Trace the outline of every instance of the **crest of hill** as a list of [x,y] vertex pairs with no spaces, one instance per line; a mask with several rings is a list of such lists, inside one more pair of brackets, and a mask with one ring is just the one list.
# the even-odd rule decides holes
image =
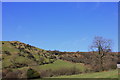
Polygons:
[[18,53],[22,50],[26,51],[27,52],[33,53],[42,52],[46,52],[46,50],[41,49],[30,45],[28,44],[23,43],[19,41],[2,41],[2,51],[9,51],[11,53]]

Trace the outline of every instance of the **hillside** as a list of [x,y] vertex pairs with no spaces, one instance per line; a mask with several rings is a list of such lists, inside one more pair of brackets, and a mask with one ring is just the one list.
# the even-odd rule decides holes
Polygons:
[[47,64],[51,63],[55,61],[55,56],[54,56],[50,53],[49,53],[45,50],[37,48],[28,44],[25,44],[18,41],[3,41],[2,44],[2,53],[3,57],[2,55],[3,61],[3,68],[11,68],[9,67],[13,68],[18,67],[18,68],[26,66],[38,65]]
[[[52,51],[49,50],[49,51],[32,46],[28,44],[23,43],[18,41],[2,41],[2,53],[0,56],[2,56],[2,68],[3,78],[33,78],[54,77],[64,75],[73,75],[72,77],[83,77],[85,76],[80,76],[85,73],[89,73],[88,74],[88,77],[93,75],[94,74],[93,72],[100,72],[101,70],[101,68],[99,64],[99,57],[97,53],[87,52],[61,52],[56,50]],[[105,55],[103,59],[104,65],[103,64],[103,69],[106,71],[113,69],[116,69],[117,55],[117,53],[115,53],[111,52],[111,53]],[[96,73],[96,75],[100,73]],[[75,75],[75,74],[79,74],[79,75]],[[71,78],[71,76],[68,76],[69,77]],[[90,73],[92,73],[90,75],[89,74]],[[111,73],[110,75],[112,75]]]
[[[5,78],[9,78],[12,74],[17,75],[16,77],[19,77],[24,78],[28,77],[27,75],[27,71],[32,68],[33,70],[37,71],[40,75],[41,77],[45,77],[54,76],[63,75],[68,74],[66,75],[77,74],[83,72],[86,70],[86,66],[85,68],[84,64],[78,63],[73,63],[68,61],[62,60],[59,59],[59,55],[60,55],[58,52],[57,56],[55,53],[57,52],[52,51],[48,51],[41,49],[38,48],[18,41],[2,41],[2,58],[3,64],[2,62],[3,77]],[[16,76],[12,76],[13,77],[15,77]]]
[[[41,77],[51,77],[63,75],[67,75],[78,74],[84,72],[85,72],[86,68],[83,64],[77,63],[78,64],[74,63],[73,63],[61,60],[56,60],[54,63],[50,64],[41,65],[35,66],[31,66],[31,68],[39,72]],[[30,67],[22,67],[24,68],[13,69],[13,71],[17,72],[19,70],[23,71],[25,74],[29,68]]]
[[[13,77],[17,77],[21,78],[19,77],[25,78],[27,76],[27,72],[25,72],[22,68],[28,67],[27,68],[27,70],[31,68],[33,66],[38,67],[36,66],[40,66],[46,64],[50,64],[56,61],[56,56],[55,56],[51,53],[47,52],[46,50],[40,49],[36,47],[32,46],[28,44],[23,43],[18,41],[2,41],[2,63],[3,77],[6,78]],[[16,76],[12,76],[10,75],[15,75],[16,73]],[[20,69],[22,70],[19,70]],[[23,75],[20,75],[21,74]]]

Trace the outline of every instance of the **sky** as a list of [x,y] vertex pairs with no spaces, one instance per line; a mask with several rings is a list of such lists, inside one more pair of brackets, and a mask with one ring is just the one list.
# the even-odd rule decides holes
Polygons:
[[113,51],[118,51],[118,3],[116,2],[13,2],[7,3],[9,2],[4,2],[2,5],[2,40],[5,41],[18,41],[47,50],[51,50],[68,51],[72,52],[76,51],[80,51],[84,52],[85,51],[89,51],[89,47],[92,43],[94,37],[97,36],[101,36],[107,39],[111,39],[113,42]]

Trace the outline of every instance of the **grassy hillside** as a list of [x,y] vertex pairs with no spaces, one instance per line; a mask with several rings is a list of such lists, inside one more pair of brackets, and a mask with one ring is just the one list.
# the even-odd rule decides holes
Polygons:
[[56,78],[118,78],[118,71],[116,70],[110,70],[112,71],[108,71],[104,72],[106,71],[102,72],[98,72],[92,73],[88,73],[76,75],[65,76],[53,77]]
[[6,41],[2,41],[2,51],[8,51],[13,54],[20,52],[19,50],[12,45],[11,46],[11,42]]
[[[91,52],[85,53],[77,52],[73,52],[69,53],[71,52],[67,53],[69,52],[63,52],[65,53],[60,55],[60,59],[65,60],[76,63],[82,63],[88,66],[90,66],[92,71],[97,72],[101,71],[106,70],[116,69],[116,64],[119,58],[118,57],[118,53],[117,52],[115,53],[116,52],[111,52],[105,53],[104,57],[101,59],[100,58],[100,54],[97,52]],[[102,60],[102,65],[101,63]]]
[[[58,55],[53,54],[57,52],[48,51],[41,49],[35,47],[28,44],[23,43],[18,41],[2,41],[2,62],[3,60],[2,67],[4,76],[2,77],[11,77],[11,75],[15,75],[15,74],[19,77],[23,78],[27,77],[27,71],[32,69],[38,72],[38,73],[34,73],[36,74],[40,74],[41,77],[49,77],[63,75],[67,75],[78,74],[85,71],[86,70],[86,66],[85,68],[84,64],[78,63],[74,63],[64,60],[60,60],[58,57],[57,59]],[[30,75],[33,76],[33,74]]]
[[[2,54],[0,54],[1,57],[2,55],[2,67],[3,77],[6,78],[12,77],[13,78],[34,78],[47,77],[66,78],[93,78],[98,77],[102,78],[113,77],[117,77],[116,73],[117,71],[104,72],[94,73],[87,73],[90,72],[95,72],[100,70],[99,68],[99,64],[97,67],[98,61],[98,59],[95,54],[89,53],[71,52],[61,52],[56,50],[52,51],[49,50],[49,51],[41,49],[38,48],[18,41],[2,41]],[[112,54],[106,54],[104,61],[105,61],[104,63],[109,61],[109,63],[105,64],[104,67],[105,70],[116,69],[117,54],[110,53]],[[79,74],[80,75],[75,75],[75,74]],[[72,76],[67,76],[67,75],[71,75]],[[56,77],[56,76],[60,76],[61,77]],[[93,66],[95,67],[92,67]],[[63,75],[65,76],[62,76]]]
[[[42,65],[35,66],[31,66],[31,68],[37,71],[41,74],[42,77],[49,77],[63,75],[72,75],[74,71],[74,74],[78,74],[85,71],[86,70],[86,66],[85,68],[84,64],[77,63],[73,63],[66,61],[60,60],[56,60],[54,63]],[[27,72],[25,71],[28,70],[29,67],[21,67],[23,68],[19,68],[17,69],[23,71]],[[12,69],[15,71],[18,71],[16,69]]]
[[[19,77],[21,76],[22,77],[24,78],[27,74],[28,73],[23,70],[22,69],[22,68],[26,68],[28,69],[33,66],[35,66],[35,67],[47,64],[50,64],[56,61],[56,58],[54,54],[53,56],[53,54],[46,51],[47,50],[40,49],[36,47],[32,46],[28,44],[23,43],[18,41],[2,41],[2,63],[3,77],[11,77],[11,75],[13,75],[17,74],[16,75],[16,77]],[[20,75],[18,74],[23,74],[25,75]],[[17,75],[19,75],[20,76],[18,76]],[[13,76],[14,78],[15,76]],[[22,70],[19,70],[20,69]]]
[[[2,53],[3,57],[2,55],[3,61],[3,68],[9,68],[22,67],[35,65],[39,65],[51,63],[55,61],[55,56],[50,53],[49,54],[46,50],[40,49],[30,45],[22,43],[18,41],[3,41],[2,44],[2,51],[3,55]],[[16,66],[17,65],[19,66]]]
[[85,66],[83,64],[77,63],[73,63],[66,61],[60,60],[59,60],[55,61],[55,62],[51,64],[47,64],[43,65],[37,67],[37,69],[49,69],[56,70],[62,68],[70,68],[75,67],[80,70],[83,71],[85,70]]

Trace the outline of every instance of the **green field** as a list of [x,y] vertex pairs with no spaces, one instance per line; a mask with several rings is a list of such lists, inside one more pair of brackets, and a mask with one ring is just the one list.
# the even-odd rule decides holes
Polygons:
[[75,75],[65,76],[53,77],[56,78],[118,78],[118,71],[116,70],[112,70],[110,71],[105,71],[107,72],[103,71],[105,72],[101,72],[89,73],[81,74]]
[[[37,66],[29,66],[38,71],[41,70],[46,70],[51,69],[52,71],[61,69],[66,68],[68,69],[71,68],[75,67],[81,71],[83,71],[87,68],[82,64],[78,63],[73,63],[66,61],[60,60],[55,61],[54,63],[41,65]],[[24,70],[28,68],[29,67],[22,67],[24,68],[19,68],[20,70]]]
[[66,61],[60,60],[55,61],[54,63],[42,65],[40,66],[33,66],[34,69],[43,69],[41,70],[45,69],[49,69],[56,70],[63,68],[70,68],[75,67],[80,70],[83,71],[86,69],[84,65],[79,63],[73,63]]

